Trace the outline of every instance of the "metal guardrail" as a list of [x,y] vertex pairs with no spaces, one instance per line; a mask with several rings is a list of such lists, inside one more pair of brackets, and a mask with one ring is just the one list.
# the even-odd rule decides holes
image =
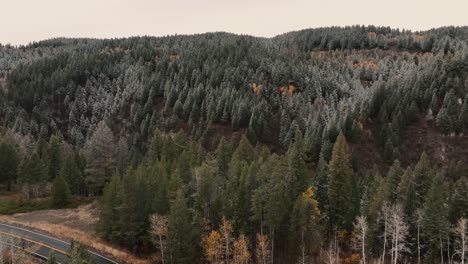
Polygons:
[[[36,245],[47,248],[51,250],[62,254],[66,256],[70,256],[69,255],[68,253],[64,251],[50,246],[40,242],[27,238],[16,235],[11,233],[0,231],[0,235],[4,235],[10,237],[20,239],[21,243],[25,241],[33,244]],[[29,254],[33,255],[44,260],[48,260],[49,256],[44,256],[36,252],[29,250],[22,244],[20,246],[9,243],[5,241],[0,241],[0,243],[2,243],[16,248],[24,251]]]
[[[18,250],[22,250],[27,253],[43,260],[48,260],[48,257],[47,257],[36,252],[25,249],[20,249],[22,248],[18,246],[7,242],[5,241],[1,241],[0,239],[0,243],[3,244],[10,246],[14,248],[17,248]],[[58,262],[56,262],[59,264],[62,264]]]

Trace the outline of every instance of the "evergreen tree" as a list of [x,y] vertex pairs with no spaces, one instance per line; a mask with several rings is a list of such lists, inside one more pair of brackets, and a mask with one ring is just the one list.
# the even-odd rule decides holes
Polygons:
[[334,145],[333,150],[332,158],[329,164],[329,190],[330,216],[331,223],[339,229],[350,229],[354,220],[354,211],[352,208],[355,206],[352,202],[353,184],[353,170],[351,166],[351,160],[349,147],[343,134],[340,133]]
[[87,175],[86,181],[90,189],[91,193],[96,195],[101,193],[104,186],[110,179],[116,168],[115,160],[116,156],[115,140],[112,132],[103,120],[99,124],[95,132],[85,146],[85,155],[87,159]]
[[455,182],[455,183],[450,194],[450,199],[449,206],[450,210],[449,213],[449,217],[450,223],[454,224],[461,218],[468,218],[468,178],[465,176]]
[[3,142],[0,145],[0,182],[6,185],[9,192],[12,186],[16,179],[18,174],[18,168],[20,161],[18,154],[14,146]]
[[294,205],[291,216],[290,224],[291,232],[291,241],[293,245],[299,245],[291,247],[296,249],[300,248],[301,256],[301,263],[305,263],[305,258],[307,253],[306,249],[310,249],[311,247],[306,245],[312,242],[309,239],[313,237],[310,234],[316,221],[320,215],[320,211],[318,205],[318,201],[314,199],[314,191],[310,186],[306,191],[299,195]]
[[30,183],[45,182],[47,179],[47,169],[43,163],[36,154],[33,154],[24,158],[20,164],[18,172],[18,183],[21,184],[26,183]]
[[91,259],[86,247],[81,244],[77,242],[72,241],[70,248],[70,251],[67,253],[69,254],[68,261],[69,264],[92,264],[94,263]]
[[103,194],[101,198],[101,203],[99,219],[96,229],[98,234],[103,238],[110,241],[114,241],[121,236],[120,233],[118,221],[118,208],[121,204],[121,200],[122,184],[119,176],[113,176],[110,182],[104,189]]
[[54,179],[51,193],[52,197],[52,205],[57,208],[65,206],[70,202],[71,196],[70,191],[66,182],[62,176],[58,176]]
[[447,204],[448,196],[448,187],[447,185],[440,176],[434,176],[432,182],[432,184],[429,191],[428,190],[426,201],[424,205],[424,218],[422,224],[422,230],[426,240],[427,254],[428,261],[434,260],[438,255],[439,251],[444,250],[444,245],[442,244],[443,238],[446,238],[449,226],[448,221],[448,208]]
[[398,187],[401,181],[402,176],[404,173],[404,171],[400,164],[399,160],[395,160],[392,165],[388,171],[386,179],[388,183],[389,193],[389,197],[391,202],[394,203],[397,201],[398,197]]
[[51,253],[48,258],[47,260],[47,264],[58,264],[58,263],[54,254],[52,253]]
[[307,165],[305,161],[304,143],[301,132],[298,130],[296,130],[294,141],[289,149],[287,154],[288,166],[287,178],[289,182],[290,186],[290,191],[291,201],[294,201],[298,195],[306,190],[307,186],[309,186],[311,182],[311,178],[308,173]]
[[81,195],[85,194],[85,185],[83,177],[76,163],[75,158],[73,155],[68,155],[65,159],[63,163],[63,165],[60,171],[60,175],[66,182],[70,189],[70,192],[75,195]]
[[61,168],[62,158],[62,144],[61,139],[57,136],[51,136],[49,143],[48,157],[49,179],[55,179],[59,174]]
[[198,233],[197,225],[194,221],[191,210],[187,206],[186,199],[182,191],[178,191],[176,197],[171,206],[170,213],[168,219],[168,231],[170,250],[173,263],[179,264],[192,263],[197,254],[199,231]]
[[414,180],[415,188],[416,204],[416,208],[422,208],[423,205],[426,198],[426,195],[430,188],[434,177],[434,172],[431,164],[429,158],[426,153],[422,153],[419,161],[414,168],[413,174],[414,174],[413,178]]

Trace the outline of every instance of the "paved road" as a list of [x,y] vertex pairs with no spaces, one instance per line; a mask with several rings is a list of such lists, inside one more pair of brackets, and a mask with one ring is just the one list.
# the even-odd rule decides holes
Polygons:
[[[0,243],[7,244],[13,244],[10,242],[15,241],[17,246],[31,249],[38,257],[47,258],[52,251],[56,257],[58,262],[63,264],[67,263],[67,259],[66,252],[68,252],[70,248],[70,243],[66,241],[59,239],[27,229],[2,223],[0,223],[0,237],[2,237]],[[95,264],[117,264],[119,263],[92,251],[88,251]]]

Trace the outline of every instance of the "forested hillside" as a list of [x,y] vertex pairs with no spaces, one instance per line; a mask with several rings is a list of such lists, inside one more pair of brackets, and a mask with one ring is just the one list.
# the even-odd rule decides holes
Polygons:
[[260,38],[223,33],[160,37],[138,37],[122,39],[52,39],[18,47],[0,46],[0,179],[5,190],[21,191],[27,200],[52,195],[54,207],[66,206],[72,197],[98,196],[101,201],[101,211],[97,234],[140,255],[165,263],[336,263],[434,263],[454,261],[462,262],[465,257],[468,210],[468,151],[468,27],[449,27],[420,32],[402,31],[386,27],[354,26],[311,29],[288,33],[272,38]]

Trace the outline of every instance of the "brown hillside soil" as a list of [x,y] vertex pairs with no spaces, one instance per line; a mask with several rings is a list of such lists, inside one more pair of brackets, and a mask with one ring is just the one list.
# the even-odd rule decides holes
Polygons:
[[435,129],[431,120],[428,120],[424,117],[420,117],[419,120],[411,124],[404,129],[401,134],[401,149],[400,149],[403,165],[415,164],[419,159],[422,152],[426,152],[429,157],[439,165],[445,166],[451,160],[468,162],[468,136],[466,135],[449,136],[443,135],[436,129]]
[[125,250],[118,248],[98,238],[95,232],[95,228],[98,220],[98,204],[95,200],[95,202],[72,209],[41,210],[28,213],[17,214],[10,216],[4,215],[0,216],[0,221],[12,224],[26,227],[38,230],[66,240],[76,240],[95,250],[111,257],[121,263],[144,264],[151,263],[147,260],[140,259]]
[[374,122],[372,120],[368,120],[360,132],[359,139],[355,142],[350,142],[349,144],[352,152],[355,157],[359,163],[360,167],[364,169],[370,169],[376,164],[382,171],[386,171],[389,165],[385,160],[382,155],[383,151],[382,147],[380,147],[377,141],[378,129],[378,125]]
[[[433,120],[427,120],[425,116],[421,115],[418,120],[408,125],[401,131],[400,140],[400,161],[403,167],[414,166],[419,160],[422,153],[425,152],[435,164],[444,168],[448,165],[449,161],[462,161],[468,164],[468,135],[462,135],[450,136],[441,134],[433,125]],[[356,157],[361,167],[365,169],[371,169],[375,163],[384,172],[390,167],[392,162],[386,161],[383,156],[383,147],[378,144],[377,139],[379,131],[381,127],[376,121],[368,120],[365,124],[357,141],[350,144],[351,150]]]

